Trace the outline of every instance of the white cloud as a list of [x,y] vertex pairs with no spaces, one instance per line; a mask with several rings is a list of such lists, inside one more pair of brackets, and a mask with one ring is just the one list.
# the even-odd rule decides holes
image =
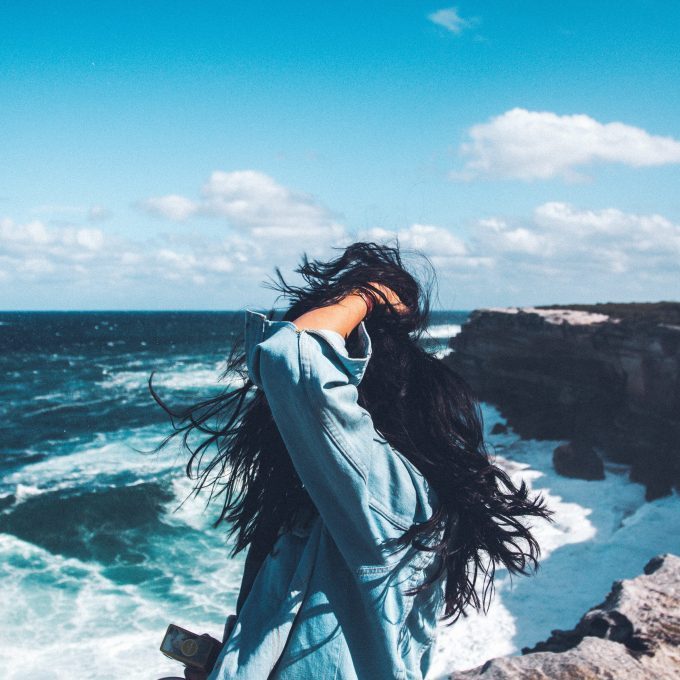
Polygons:
[[500,218],[481,220],[476,225],[474,249],[491,255],[499,266],[506,265],[516,271],[525,268],[534,272],[544,267],[546,272],[560,271],[565,277],[576,273],[620,274],[641,271],[664,273],[680,277],[680,226],[658,214],[642,215],[624,212],[614,208],[598,210],[579,210],[568,204],[559,202],[550,202],[538,206],[527,224],[513,225]]
[[651,166],[680,163],[680,141],[672,138],[652,135],[643,129],[617,122],[603,124],[586,115],[565,115],[516,108],[468,129],[469,140],[461,145],[459,152],[468,159],[462,172],[452,172],[452,178],[469,179],[482,176],[528,180],[561,177],[568,180],[577,180],[582,178],[577,169],[595,163],[619,163],[634,167]]
[[165,235],[146,240],[131,240],[110,236],[95,228],[71,226],[50,226],[37,219],[23,224],[3,218],[0,222],[0,267],[5,279],[48,282],[52,280],[92,283],[96,281],[117,285],[123,281],[156,280],[189,281],[199,285],[207,280],[205,274],[223,275],[236,270],[247,271],[252,261],[262,257],[264,252],[248,239],[231,236],[209,242],[188,240],[184,243],[174,235]]
[[105,266],[108,255],[104,252],[105,238],[104,233],[99,229],[74,226],[57,227],[47,225],[38,219],[22,224],[4,218],[0,222],[0,268],[5,272],[7,280],[17,276],[21,279],[38,280],[47,280],[53,276],[74,276],[88,272],[90,265],[95,272],[103,262]]
[[301,238],[312,251],[321,244],[338,241],[345,236],[345,228],[335,220],[329,211],[308,194],[291,190],[264,173],[252,170],[231,171],[214,171],[202,188],[200,199],[195,200],[179,195],[170,195],[148,199],[140,203],[140,207],[148,212],[175,221],[186,221],[190,216],[198,215],[224,219],[230,226],[257,241],[277,241],[282,248],[293,244],[297,249]]
[[523,226],[511,228],[504,220],[497,218],[478,220],[478,231],[485,233],[488,240],[492,242],[495,250],[502,252],[513,252],[529,254],[545,254],[550,246],[542,236]]
[[75,233],[77,243],[82,246],[91,251],[100,250],[104,243],[104,236],[100,229],[87,229],[83,228],[77,230]]
[[327,238],[342,236],[344,229],[334,221],[331,215],[309,195],[293,191],[282,185],[266,174],[251,170],[229,172],[214,171],[202,191],[203,199],[201,207],[203,212],[226,218],[231,224],[240,229],[252,229],[255,237],[267,237],[279,239],[315,238],[321,235]]
[[468,225],[465,235],[434,225],[414,224],[397,232],[375,227],[360,233],[358,238],[383,242],[397,238],[402,247],[421,249],[435,265],[439,278],[447,284],[441,291],[452,300],[464,300],[463,305],[476,298],[506,303],[536,303],[568,297],[574,300],[592,301],[594,295],[611,295],[611,299],[649,299],[650,294],[673,300],[680,295],[680,225],[661,215],[628,213],[615,208],[584,210],[563,202],[548,202],[538,206],[525,219],[510,219],[501,215],[480,219]]
[[434,23],[443,27],[449,31],[457,35],[461,33],[466,28],[470,27],[472,22],[461,17],[456,7],[450,7],[441,9],[429,14],[427,18]]
[[76,256],[82,251],[89,252],[98,250],[103,246],[104,238],[103,234],[99,229],[70,226],[66,227],[50,227],[37,219],[24,224],[17,224],[12,220],[3,218],[0,222],[0,240],[6,249],[16,252],[30,253],[34,251],[44,250],[56,254]]
[[54,224],[35,219],[22,223],[0,218],[0,277],[13,283],[76,285],[114,293],[133,283],[139,290],[166,285],[168,291],[207,285],[215,285],[217,290],[253,291],[278,265],[285,274],[298,265],[303,250],[312,258],[338,256],[330,247],[342,247],[358,239],[386,243],[397,239],[404,249],[424,252],[447,282],[448,291],[463,291],[469,301],[478,292],[497,303],[504,296],[513,296],[516,302],[537,302],[537,297],[552,290],[573,291],[575,296],[591,295],[593,290],[612,289],[617,292],[649,290],[650,281],[667,299],[680,293],[680,225],[659,214],[630,214],[613,207],[587,211],[562,202],[543,202],[525,220],[496,215],[477,220],[461,230],[420,222],[394,231],[378,227],[350,233],[325,207],[308,195],[288,189],[266,174],[248,170],[233,172],[213,172],[196,200],[174,195],[171,201],[157,199],[153,209],[167,209],[167,217],[180,220],[182,213],[222,220],[223,234],[218,237],[179,227],[172,233],[121,238],[91,226],[87,212],[81,215],[81,224]]
[[413,249],[421,251],[428,256],[435,266],[445,269],[471,269],[493,265],[491,258],[471,253],[465,241],[447,229],[437,226],[416,223],[407,228],[396,231],[392,231],[381,228],[375,228],[359,232],[358,240],[370,240],[378,242],[387,242],[397,238],[401,248]]
[[196,213],[198,208],[196,204],[189,199],[179,195],[167,195],[160,197],[154,197],[147,199],[141,203],[141,207],[149,213],[158,216],[166,218],[173,221],[183,221]]

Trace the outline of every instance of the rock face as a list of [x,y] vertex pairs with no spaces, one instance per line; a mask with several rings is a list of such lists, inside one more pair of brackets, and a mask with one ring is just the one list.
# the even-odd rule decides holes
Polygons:
[[556,471],[561,475],[589,480],[605,479],[603,460],[599,457],[592,447],[578,442],[560,445],[553,451],[553,464]]
[[493,659],[475,669],[450,675],[451,680],[479,678],[483,680],[652,680],[680,678],[680,557],[668,553],[652,558],[644,568],[644,574],[633,579],[616,581],[606,599],[585,614],[574,629],[569,631],[555,630],[549,639],[530,649],[522,649],[522,655]]
[[507,308],[474,310],[459,334],[449,341],[453,352],[442,359],[469,382],[480,398],[496,405],[513,429],[523,438],[576,440],[600,451],[605,457],[631,465],[631,478],[646,485],[648,500],[669,493],[673,485],[680,488],[680,303],[576,305],[566,308]]

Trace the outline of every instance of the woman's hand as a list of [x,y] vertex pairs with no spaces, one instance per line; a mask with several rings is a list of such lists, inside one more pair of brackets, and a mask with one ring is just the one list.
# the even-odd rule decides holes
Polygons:
[[[392,306],[401,314],[409,310],[394,291],[385,285],[374,282],[369,282],[369,285],[381,292]],[[372,301],[368,297],[367,306],[369,315],[373,308]],[[385,304],[379,297],[376,302],[379,304]],[[363,290],[360,294],[364,296]]]

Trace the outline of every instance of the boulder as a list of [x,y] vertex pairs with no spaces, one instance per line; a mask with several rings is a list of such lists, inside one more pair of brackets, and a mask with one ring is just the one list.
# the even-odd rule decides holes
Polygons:
[[580,442],[569,442],[555,448],[553,454],[553,464],[555,471],[564,476],[589,480],[600,480],[605,478],[603,461],[590,445]]
[[452,680],[479,678],[485,680],[637,680],[680,679],[680,557],[670,554],[662,554],[651,559],[644,568],[644,574],[632,579],[615,581],[605,600],[588,611],[573,630],[554,630],[548,640],[522,650],[522,655],[491,659],[480,667],[448,676]]

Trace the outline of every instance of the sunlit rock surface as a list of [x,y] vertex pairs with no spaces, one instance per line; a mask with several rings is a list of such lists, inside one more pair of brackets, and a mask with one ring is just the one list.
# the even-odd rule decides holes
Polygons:
[[680,678],[680,557],[670,554],[662,554],[651,559],[644,568],[644,574],[633,579],[615,581],[605,600],[586,612],[574,629],[569,631],[553,630],[549,639],[530,649],[522,649],[523,655],[492,659],[476,669],[450,674],[451,680],[460,680],[478,678],[485,680],[651,680]]

